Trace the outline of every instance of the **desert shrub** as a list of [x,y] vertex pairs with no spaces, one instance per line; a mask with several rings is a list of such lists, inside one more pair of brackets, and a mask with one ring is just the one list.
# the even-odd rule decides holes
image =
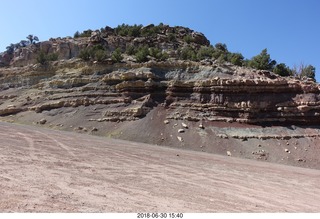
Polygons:
[[123,59],[122,53],[120,48],[118,48],[112,53],[111,58],[114,62],[121,62]]
[[100,49],[95,51],[94,52],[93,57],[94,55],[94,60],[98,61],[102,61],[106,59],[108,57],[106,51]]
[[48,54],[47,55],[47,60],[50,61],[57,61],[59,56],[58,53],[50,53]]
[[313,79],[315,82],[315,72],[316,70],[314,66],[310,65],[306,65],[302,63],[298,66],[295,65],[292,70],[292,74],[295,75],[296,75],[302,78],[305,77]]
[[91,56],[90,54],[90,50],[87,48],[83,48],[85,49],[80,50],[78,57],[85,61],[89,61]]
[[185,60],[191,60],[196,61],[198,60],[196,51],[192,48],[192,47],[188,46],[183,48],[179,51],[179,58]]
[[168,40],[171,42],[176,42],[177,41],[176,36],[175,34],[171,33],[169,33],[168,36]]
[[124,36],[139,37],[141,35],[141,31],[142,25],[135,25],[137,24],[130,26],[132,25],[125,24],[121,24],[123,25],[118,25],[114,30],[117,35]]
[[267,49],[265,49],[261,51],[261,53],[256,56],[253,57],[249,62],[249,66],[256,69],[263,70],[273,70],[274,66],[276,65],[276,61],[271,59],[269,54],[267,53]]
[[149,49],[149,55],[153,57],[158,61],[163,61],[167,60],[169,56],[168,55],[167,53],[162,51],[161,49],[152,47],[152,48]]
[[208,58],[212,58],[212,54],[214,53],[214,49],[211,45],[210,47],[202,46],[197,52],[197,58],[198,60],[202,60]]
[[74,38],[79,38],[80,36],[80,32],[78,31],[77,30],[74,34]]
[[132,45],[128,45],[126,48],[126,54],[130,55],[134,55],[137,51],[135,47]]
[[138,49],[135,55],[136,61],[142,63],[140,62],[144,62],[148,61],[149,50],[148,46],[144,46],[139,48]]
[[78,57],[85,61],[93,60],[100,61],[104,60],[104,59],[108,58],[108,54],[107,53],[103,47],[103,46],[99,44],[92,47],[81,49],[83,50],[80,50]]
[[244,58],[242,54],[240,53],[228,53],[227,58],[228,61],[235,65],[239,66],[243,66],[244,64]]
[[292,75],[292,73],[291,69],[284,64],[285,63],[281,63],[279,64],[278,64],[274,67],[273,72],[281,76],[288,76]]
[[38,63],[42,64],[40,65],[45,65],[47,62],[46,55],[43,51],[39,51],[41,52],[39,53],[36,59]]
[[194,40],[192,37],[193,36],[187,35],[182,39],[187,43],[189,44],[195,41]]
[[36,58],[37,63],[41,63],[39,64],[44,65],[48,64],[49,61],[54,61],[58,60],[58,54],[56,53],[51,53],[47,54],[43,51],[41,50]]
[[305,76],[306,77],[313,79],[315,82],[315,70],[316,70],[314,66],[310,65],[307,66],[304,66],[306,67],[302,68],[300,76],[303,77]]

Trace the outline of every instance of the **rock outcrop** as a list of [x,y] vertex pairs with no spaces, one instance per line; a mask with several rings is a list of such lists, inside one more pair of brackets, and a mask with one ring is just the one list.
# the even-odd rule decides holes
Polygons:
[[[320,120],[320,96],[319,85],[309,80],[303,81],[292,78],[283,78],[275,75],[271,72],[247,69],[230,65],[202,65],[196,62],[173,60],[162,62],[150,62],[143,64],[129,62],[115,65],[101,64],[92,64],[87,66],[80,60],[71,60],[67,62],[60,62],[50,69],[46,70],[39,66],[33,66],[23,68],[1,69],[1,89],[14,89],[36,89],[38,94],[36,99],[32,98],[28,92],[22,94],[20,103],[21,107],[17,105],[13,108],[3,108],[1,115],[5,115],[21,111],[32,110],[39,113],[53,109],[94,105],[104,106],[100,118],[90,118],[99,121],[119,121],[139,119],[147,114],[154,106],[162,105],[169,109],[167,119],[198,121],[206,120],[211,121],[235,122],[257,124],[318,124]],[[6,106],[12,99],[8,98],[2,105]]]
[[[128,46],[138,47],[147,45],[151,47],[156,47],[164,51],[167,51],[172,56],[178,55],[175,53],[178,48],[183,48],[186,44],[184,37],[188,36],[191,42],[189,44],[195,47],[206,46],[210,45],[209,41],[202,33],[196,32],[188,28],[178,26],[176,27],[171,27],[167,25],[163,25],[162,30],[156,34],[139,36],[138,37],[118,35],[113,28],[107,27],[101,30],[92,31],[90,37],[80,37],[76,38],[66,37],[51,38],[47,41],[37,43],[15,49],[13,53],[8,51],[0,54],[0,66],[14,66],[19,67],[37,63],[37,58],[41,51],[47,54],[58,54],[58,60],[66,60],[77,57],[82,49],[89,48],[96,45],[101,45],[110,55],[116,48],[120,48],[124,52]],[[142,31],[147,31],[155,25],[149,25],[142,28]],[[173,35],[175,39],[171,39]]]

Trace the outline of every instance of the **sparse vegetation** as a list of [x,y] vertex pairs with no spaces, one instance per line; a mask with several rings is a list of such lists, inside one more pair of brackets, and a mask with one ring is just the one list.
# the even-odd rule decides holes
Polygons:
[[139,48],[138,48],[137,52],[135,54],[136,61],[140,63],[145,62],[147,62],[149,60],[148,57],[149,53],[149,49],[148,46],[144,46]]
[[276,65],[276,61],[271,59],[269,53],[268,55],[267,49],[263,49],[259,55],[253,57],[249,62],[249,66],[256,69],[261,70],[268,70],[272,71],[275,65]]
[[38,37],[31,34],[29,34],[26,38],[28,39],[30,44],[32,44],[36,42],[37,41],[39,41],[39,38]]
[[[125,45],[121,45],[120,40],[116,46],[127,49],[117,49],[111,53],[110,48],[107,48],[106,43],[101,43],[101,45],[91,45],[87,48],[81,50],[78,57],[85,61],[93,60],[100,61],[110,58],[115,62],[121,62],[123,58],[123,52],[130,56],[134,56],[137,62],[147,62],[151,57],[158,61],[162,61],[168,59],[170,53],[175,58],[186,60],[199,61],[208,59],[212,59],[219,63],[229,62],[238,66],[245,66],[261,70],[268,70],[285,77],[294,75],[315,79],[315,67],[311,65],[301,65],[297,67],[290,68],[284,63],[277,64],[276,60],[271,59],[270,55],[266,49],[262,50],[261,53],[249,59],[245,59],[241,53],[237,52],[235,53],[228,51],[227,45],[223,43],[217,43],[213,45],[206,46],[199,44],[197,39],[193,37],[189,29],[181,27],[170,27],[161,23],[158,25],[151,24],[146,26],[134,24],[134,25],[123,24],[113,28],[107,26],[100,29],[100,33],[108,33],[100,35],[104,38],[110,35],[125,37],[142,37],[136,41],[126,41]],[[38,37],[30,33],[26,38],[28,40],[22,40],[17,43],[12,43],[6,47],[6,53],[13,57],[14,52],[19,49],[35,44],[39,41]],[[58,54],[46,54],[41,51],[37,57],[37,62],[44,64],[50,61],[58,59]],[[93,31],[89,29],[82,32],[76,31],[73,38],[86,37],[90,37]],[[163,52],[171,49],[176,50],[176,52]],[[167,44],[164,47],[156,42]]]
[[162,51],[161,49],[152,47],[152,48],[149,49],[149,53],[151,57],[153,57],[158,61],[164,61],[168,58],[168,54],[167,53]]
[[118,63],[122,61],[123,59],[122,53],[120,48],[118,48],[112,53],[111,58],[113,61],[114,62]]
[[45,65],[49,63],[47,62],[54,61],[58,60],[58,54],[56,53],[51,53],[47,54],[43,51],[41,50],[38,55],[36,59],[38,64]]
[[78,57],[85,61],[93,60],[96,61],[102,61],[108,58],[109,58],[107,51],[100,45],[95,45],[95,46],[87,48],[80,50]]
[[130,55],[134,55],[137,51],[135,47],[134,46],[129,44],[128,46],[127,44],[126,53],[126,54]]
[[193,38],[189,35],[186,35],[183,39],[186,43],[190,44],[190,43],[194,42]]
[[313,79],[315,82],[315,70],[316,70],[314,66],[310,65],[306,65],[302,63],[298,66],[294,66],[292,70],[293,75],[300,76],[298,77],[303,78],[305,77]]
[[281,64],[278,64],[274,67],[273,72],[281,76],[289,76],[293,75],[293,74],[292,70],[283,63],[279,63]]
[[92,32],[94,32],[90,29],[89,29],[87,30],[86,30],[82,32],[76,31],[74,34],[74,38],[85,37],[90,37]]

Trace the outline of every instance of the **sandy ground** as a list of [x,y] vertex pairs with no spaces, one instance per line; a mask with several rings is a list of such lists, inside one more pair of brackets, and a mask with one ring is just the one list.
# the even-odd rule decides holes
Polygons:
[[179,149],[168,148],[67,132],[56,131],[27,126],[0,123],[0,212],[7,212],[320,212],[320,171],[316,170],[254,161]]

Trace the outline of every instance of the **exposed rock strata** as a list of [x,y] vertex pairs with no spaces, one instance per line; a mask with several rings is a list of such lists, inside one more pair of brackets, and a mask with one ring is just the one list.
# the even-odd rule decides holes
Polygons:
[[[271,123],[316,124],[320,122],[320,100],[319,85],[311,81],[301,81],[293,78],[285,79],[267,71],[255,71],[228,65],[201,65],[195,62],[179,61],[170,61],[159,63],[150,62],[145,64],[124,63],[115,65],[101,64],[95,64],[85,67],[80,60],[71,60],[67,62],[58,62],[50,69],[44,69],[40,66],[31,66],[22,68],[0,69],[1,78],[2,96],[1,115],[15,114],[21,111],[33,110],[39,113],[53,109],[71,107],[75,108],[79,106],[100,105],[105,106],[100,118],[90,118],[102,121],[117,121],[117,117],[121,120],[133,120],[145,116],[154,106],[161,104],[170,109],[166,119],[199,121],[201,120],[235,122],[259,124]],[[27,90],[18,97],[14,96],[15,90],[24,90],[33,88],[33,98]],[[14,108],[7,105],[15,101],[19,101]]]

